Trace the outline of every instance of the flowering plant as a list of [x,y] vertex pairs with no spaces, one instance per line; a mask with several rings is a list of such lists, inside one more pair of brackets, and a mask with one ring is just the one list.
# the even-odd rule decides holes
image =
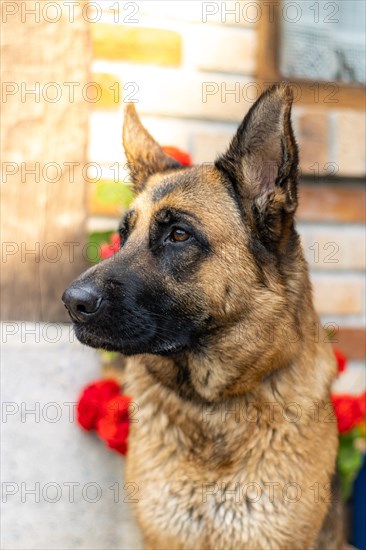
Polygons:
[[79,398],[77,408],[77,417],[79,425],[87,431],[95,430],[100,438],[105,441],[110,448],[124,455],[127,453],[127,440],[129,429],[129,406],[131,402],[131,398],[121,392],[119,384],[114,379],[107,379],[93,382],[86,387],[82,392]]
[[[339,433],[339,450],[337,460],[337,468],[339,472],[341,481],[341,492],[343,500],[347,500],[352,492],[353,483],[363,462],[363,456],[366,450],[365,438],[366,434],[366,424],[365,420],[366,412],[366,391],[357,396],[333,393],[331,397],[337,421]],[[346,358],[339,350],[335,349],[335,353],[338,363],[338,369],[340,373],[345,371],[347,364]]]
[[109,241],[106,243],[101,244],[100,248],[99,249],[99,254],[102,259],[106,259],[113,255],[119,250],[120,246],[120,238],[118,234],[119,233],[114,233],[109,237]]

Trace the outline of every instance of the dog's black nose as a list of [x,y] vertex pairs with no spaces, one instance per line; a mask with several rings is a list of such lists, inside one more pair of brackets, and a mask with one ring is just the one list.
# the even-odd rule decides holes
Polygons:
[[98,291],[91,286],[74,287],[70,286],[62,295],[62,300],[72,319],[79,322],[87,322],[96,316],[99,312],[103,300]]

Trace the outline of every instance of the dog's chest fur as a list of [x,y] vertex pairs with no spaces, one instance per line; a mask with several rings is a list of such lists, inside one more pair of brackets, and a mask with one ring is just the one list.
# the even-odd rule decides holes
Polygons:
[[317,422],[312,397],[305,395],[296,400],[298,405],[289,407],[290,399],[280,400],[265,384],[258,392],[244,398],[233,399],[216,408],[186,402],[154,380],[148,373],[142,360],[129,360],[126,375],[131,382],[128,388],[138,406],[138,410],[132,423],[127,464],[127,481],[137,484],[138,490],[135,512],[144,533],[147,548],[217,549],[270,548],[292,548],[295,541],[302,541],[295,548],[313,548],[324,518],[330,497],[328,484],[335,457],[330,461],[329,447],[336,449],[336,426],[332,423]]

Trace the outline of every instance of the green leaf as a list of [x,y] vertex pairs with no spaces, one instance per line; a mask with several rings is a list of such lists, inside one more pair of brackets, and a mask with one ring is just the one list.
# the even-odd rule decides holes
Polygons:
[[93,232],[89,234],[88,241],[86,249],[86,254],[87,258],[90,263],[94,264],[98,263],[102,259],[99,254],[99,249],[101,245],[108,242],[110,237],[115,231],[104,231],[102,232]]
[[344,472],[353,472],[358,470],[362,463],[362,452],[354,446],[344,447],[339,449],[339,453],[338,458],[340,469]]
[[123,183],[112,181],[114,180],[101,180],[98,184],[96,190],[96,197],[101,203],[106,204],[113,204],[120,205],[126,207],[131,203],[133,197],[133,193],[130,187]]
[[356,433],[351,432],[344,434],[340,437],[340,443],[338,455],[337,464],[341,480],[341,489],[342,499],[346,501],[352,493],[353,483],[363,462],[363,454],[354,444]]

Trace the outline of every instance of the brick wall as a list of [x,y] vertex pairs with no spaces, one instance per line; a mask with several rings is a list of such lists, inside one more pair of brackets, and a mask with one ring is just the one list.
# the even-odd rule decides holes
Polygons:
[[[98,14],[98,22],[92,24],[94,53],[93,78],[100,85],[101,97],[93,105],[90,122],[89,160],[102,166],[102,180],[89,184],[89,229],[114,229],[122,207],[103,203],[98,197],[98,189],[114,178],[119,163],[119,179],[125,179],[124,158],[120,140],[123,115],[123,102],[134,101],[145,125],[161,144],[177,146],[190,153],[195,163],[211,161],[226,147],[238,124],[258,94],[259,87],[256,83],[257,44],[258,36],[256,18],[250,11],[252,2],[240,2],[240,10],[247,9],[245,18],[227,14],[225,23],[220,13],[209,14],[205,23],[202,2],[149,2],[115,3],[110,10],[106,2],[102,16]],[[300,147],[302,176],[298,224],[311,270],[316,307],[324,323],[333,323],[340,328],[338,345],[353,359],[351,371],[344,379],[344,388],[358,391],[363,380],[361,365],[365,352],[363,327],[365,323],[365,230],[365,192],[362,182],[365,172],[365,121],[363,112],[340,108],[336,102],[331,110],[322,103],[307,106],[296,103],[294,110],[294,125]],[[227,2],[232,9],[235,2]]]

